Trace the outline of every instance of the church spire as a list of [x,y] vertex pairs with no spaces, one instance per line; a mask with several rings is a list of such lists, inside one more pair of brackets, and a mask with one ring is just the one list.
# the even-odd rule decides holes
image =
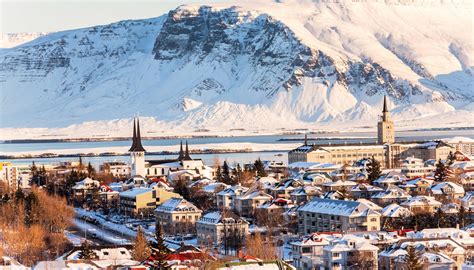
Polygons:
[[388,112],[387,105],[386,95],[384,95],[383,111],[384,113],[387,112]]
[[180,148],[178,160],[180,161],[184,159],[183,144],[181,139],[180,144]]
[[185,146],[186,148],[185,149],[184,160],[192,160],[189,154],[188,141],[186,141],[186,146]]
[[134,148],[135,150],[136,144],[136,120],[134,117],[133,122],[133,130],[132,145],[130,149],[129,148],[129,152],[133,151]]
[[142,145],[141,140],[140,128],[139,119],[137,118],[133,120],[135,121],[134,122],[133,139],[131,149],[130,147],[129,152],[146,152],[146,151]]

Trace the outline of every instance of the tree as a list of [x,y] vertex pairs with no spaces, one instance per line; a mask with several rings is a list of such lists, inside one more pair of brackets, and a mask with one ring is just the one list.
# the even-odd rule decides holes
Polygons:
[[89,161],[87,168],[88,176],[91,177],[94,175],[95,175],[95,169],[91,164]]
[[230,181],[230,169],[227,163],[227,161],[224,161],[222,168],[222,182],[226,183],[227,185]]
[[451,150],[448,155],[446,160],[446,164],[449,166],[453,164],[455,161],[456,160],[455,156]]
[[97,257],[96,253],[93,250],[91,245],[89,241],[85,240],[86,241],[83,241],[80,247],[80,251],[78,257],[80,259],[85,260],[96,259]]
[[175,181],[174,188],[174,192],[175,192],[181,195],[184,199],[189,200],[190,200],[191,196],[191,192],[185,180],[183,179],[177,179],[179,180]]
[[132,254],[132,258],[133,260],[141,262],[147,259],[151,254],[151,250],[148,242],[144,233],[144,232],[140,225],[137,230],[137,233],[133,247]]
[[263,177],[267,176],[267,174],[265,170],[264,165],[260,158],[259,158],[254,162],[254,166],[258,176]]
[[154,269],[163,270],[167,270],[171,269],[171,267],[168,263],[166,259],[169,253],[169,249],[165,246],[163,236],[161,225],[158,220],[156,223],[155,230],[155,237],[156,243],[153,244],[153,250],[152,254],[154,261],[153,260],[153,265]]
[[246,240],[246,251],[248,255],[251,255],[263,260],[272,260],[278,258],[278,255],[277,248],[274,243],[270,241],[266,241],[262,238],[261,233],[257,231],[254,236],[248,236]]
[[376,160],[374,156],[372,156],[369,160],[367,165],[367,169],[368,179],[369,183],[372,184],[374,180],[378,179],[380,177],[381,173],[381,167],[380,162]]
[[415,247],[411,246],[408,246],[407,249],[407,254],[405,255],[405,259],[407,270],[419,270],[423,269],[422,263],[421,260],[421,252],[417,251]]
[[466,209],[462,206],[461,206],[458,213],[458,223],[460,227],[464,227],[467,222],[466,223],[467,217]]
[[443,182],[447,176],[447,169],[445,165],[442,161],[443,160],[439,159],[436,165],[435,174],[435,181],[439,182]]
[[216,177],[217,181],[222,181],[223,179],[221,166],[219,165],[218,164],[216,171]]

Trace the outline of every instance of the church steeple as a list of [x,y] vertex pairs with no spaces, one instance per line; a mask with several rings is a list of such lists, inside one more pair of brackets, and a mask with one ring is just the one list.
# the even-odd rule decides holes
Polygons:
[[180,144],[180,148],[178,160],[181,161],[184,159],[183,144],[181,139]]
[[186,141],[186,146],[184,156],[184,158],[182,159],[187,160],[192,160],[192,159],[189,154],[188,141]]
[[141,140],[140,127],[139,120],[137,117],[134,121],[133,136],[131,149],[130,147],[129,152],[146,152],[146,151],[142,145]]
[[132,152],[134,148],[135,150],[136,144],[136,139],[135,141],[136,135],[136,120],[134,117],[133,122],[133,130],[132,145],[130,149],[127,151]]
[[384,95],[383,111],[384,112],[388,112],[387,105],[386,95]]
[[383,107],[382,116],[382,121],[389,121],[390,114],[387,106],[387,99],[385,94],[384,97]]

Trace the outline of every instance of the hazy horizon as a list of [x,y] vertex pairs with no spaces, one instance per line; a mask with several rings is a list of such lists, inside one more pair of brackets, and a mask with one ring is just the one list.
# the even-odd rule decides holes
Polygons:
[[[143,0],[139,1],[123,0],[119,2],[110,0],[90,1],[65,0],[61,1],[52,1],[34,0],[22,1],[0,0],[0,33],[17,33],[54,32],[87,27],[112,23],[117,21],[131,19],[140,19],[160,16],[177,7],[184,4],[203,4],[221,2],[229,2],[226,0],[162,0],[158,1],[154,0]],[[110,8],[112,4],[114,8]]]

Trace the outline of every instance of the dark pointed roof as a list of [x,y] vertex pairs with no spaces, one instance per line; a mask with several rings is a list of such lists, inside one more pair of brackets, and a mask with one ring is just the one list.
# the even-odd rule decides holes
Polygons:
[[189,154],[188,141],[186,141],[186,147],[183,160],[192,160],[192,159]]
[[388,112],[387,105],[386,95],[384,95],[383,111],[384,112]]
[[180,161],[184,159],[183,144],[181,139],[180,144],[180,148],[178,160]]
[[129,148],[129,152],[146,152],[146,151],[142,145],[141,140],[140,130],[139,119],[137,118],[138,119],[134,119],[134,127],[133,132],[132,145],[130,149]]

